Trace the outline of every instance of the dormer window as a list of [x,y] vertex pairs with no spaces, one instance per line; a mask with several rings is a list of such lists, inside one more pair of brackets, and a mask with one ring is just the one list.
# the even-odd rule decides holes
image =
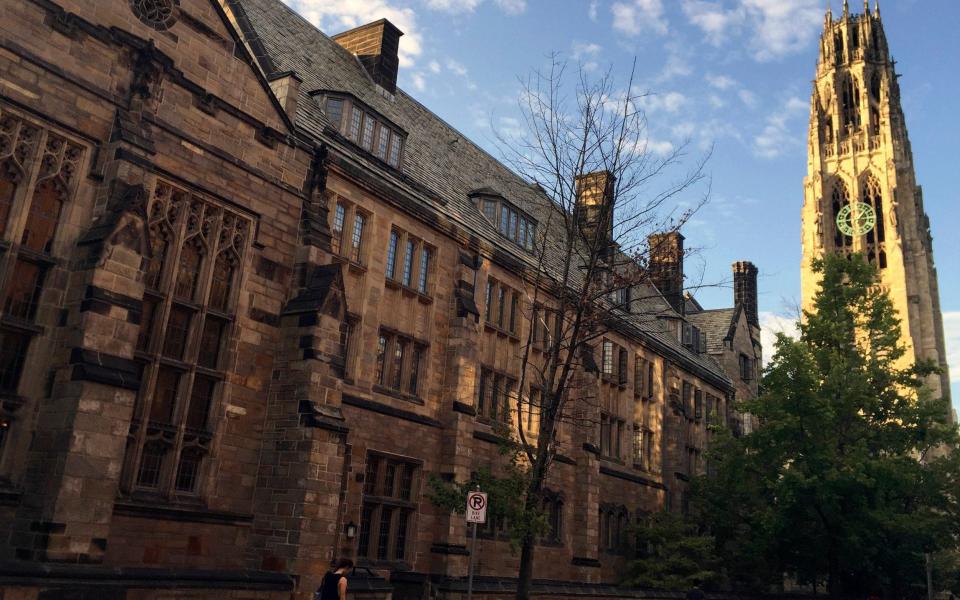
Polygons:
[[527,251],[533,251],[536,233],[536,223],[533,218],[517,208],[491,190],[489,194],[481,190],[470,194],[477,207],[488,221],[496,228],[499,233]]
[[329,121],[347,138],[382,161],[395,168],[399,168],[406,134],[387,120],[379,115],[350,96],[328,95],[324,96],[321,105]]

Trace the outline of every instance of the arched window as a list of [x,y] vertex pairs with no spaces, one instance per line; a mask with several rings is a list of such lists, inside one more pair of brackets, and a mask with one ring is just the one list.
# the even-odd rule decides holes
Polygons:
[[30,205],[27,222],[22,235],[21,243],[28,248],[37,252],[48,253],[52,250],[52,244],[62,207],[65,191],[57,179],[51,178],[43,181],[37,185]]
[[250,226],[249,219],[189,192],[158,181],[148,209],[152,258],[144,263],[145,292],[137,358],[144,363],[145,376],[130,429],[131,440],[124,472],[124,490],[131,491],[144,488],[166,495],[200,494],[199,483],[214,438],[213,408],[221,393],[222,370],[236,308],[236,286]]
[[841,97],[842,123],[844,131],[850,128],[855,129],[859,128],[860,123],[859,106],[860,108],[859,87],[855,78],[848,75],[844,80],[842,84]]
[[146,259],[144,267],[144,283],[147,289],[159,289],[161,282],[162,270],[166,260],[172,236],[169,228],[164,222],[151,225],[149,233],[150,241],[151,256]]
[[837,32],[834,37],[835,56],[837,61],[839,62],[843,60],[844,44],[842,34],[839,32]]
[[195,236],[184,245],[181,251],[176,280],[174,295],[178,298],[190,302],[194,301],[197,285],[200,275],[200,269],[204,252],[203,243]]
[[18,185],[21,180],[21,175],[18,168],[9,161],[5,161],[0,166],[0,239],[2,239],[7,227],[7,224]]
[[235,257],[232,252],[228,250],[220,253],[215,261],[211,285],[209,304],[212,308],[222,312],[226,312],[230,301],[235,269]]
[[881,78],[879,72],[874,72],[872,76],[871,81],[870,90],[872,98],[876,101],[880,101],[881,91]]
[[836,248],[849,248],[852,244],[852,238],[843,234],[837,226],[837,219],[843,207],[849,204],[849,194],[846,187],[843,182],[838,180],[834,186],[832,194],[832,207],[834,235],[834,243]]
[[[876,222],[875,226],[866,236],[866,242],[870,245],[881,244],[885,242],[885,227],[884,210],[881,187],[878,180],[873,175],[868,175],[863,182],[862,189],[861,201],[866,204],[872,207],[876,215]],[[871,252],[875,249],[871,247]]]

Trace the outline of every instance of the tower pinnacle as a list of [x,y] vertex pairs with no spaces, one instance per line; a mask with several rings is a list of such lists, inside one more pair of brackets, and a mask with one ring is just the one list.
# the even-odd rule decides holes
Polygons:
[[844,0],[843,3],[843,12],[842,14],[845,19],[849,16],[849,7],[848,0]]

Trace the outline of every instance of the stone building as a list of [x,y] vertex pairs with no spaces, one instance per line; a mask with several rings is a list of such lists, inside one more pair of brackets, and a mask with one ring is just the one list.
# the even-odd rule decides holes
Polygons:
[[802,292],[804,309],[810,309],[819,279],[812,269],[813,260],[828,252],[859,253],[879,268],[881,281],[902,321],[903,341],[908,350],[901,366],[924,358],[941,367],[942,373],[929,377],[928,384],[935,397],[949,395],[949,378],[936,272],[928,218],[924,210],[922,189],[916,181],[912,152],[900,99],[898,78],[884,32],[879,3],[871,10],[865,1],[862,15],[851,14],[847,0],[837,20],[828,8],[825,18],[811,103],[808,151],[808,169],[802,213]]
[[[309,598],[334,555],[352,555],[364,567],[350,582],[358,598],[458,597],[467,567],[466,527],[461,519],[436,509],[424,495],[430,473],[464,480],[480,465],[496,465],[504,396],[518,381],[516,351],[542,306],[530,306],[525,295],[543,215],[554,209],[541,189],[523,181],[396,86],[399,30],[383,20],[328,38],[277,0],[25,0],[7,5],[0,27],[0,588],[7,597],[140,598]],[[756,270],[743,262],[735,266],[736,304],[720,347],[708,311],[685,317],[682,235],[672,233],[651,267],[651,279],[622,310],[622,324],[598,343],[598,371],[582,374],[595,390],[597,427],[565,429],[544,501],[552,527],[539,546],[535,577],[546,582],[576,582],[581,593],[608,592],[630,550],[627,523],[664,507],[683,509],[686,480],[700,468],[710,422],[726,423],[730,399],[753,393],[757,361]],[[518,563],[498,523],[490,525],[479,542],[477,591],[489,599],[506,595]],[[569,588],[542,582],[536,593],[561,598]]]

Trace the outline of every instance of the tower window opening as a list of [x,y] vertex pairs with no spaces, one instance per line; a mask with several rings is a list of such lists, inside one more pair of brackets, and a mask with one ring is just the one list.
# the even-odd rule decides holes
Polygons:
[[844,128],[858,129],[860,124],[860,117],[859,110],[860,106],[859,89],[855,78],[847,76],[842,85],[842,112]]
[[871,94],[874,100],[879,101],[881,92],[881,79],[879,73],[875,72],[872,77],[871,82],[870,88]]
[[834,35],[835,57],[838,62],[842,60],[843,56],[844,48],[844,44],[842,35],[839,32]]
[[881,243],[885,242],[885,230],[882,194],[880,185],[877,179],[870,175],[865,181],[862,190],[862,202],[870,206],[874,209],[876,216],[876,227],[867,234],[867,244]]
[[882,269],[886,269],[887,267],[887,259],[885,251],[881,250],[879,253],[879,268]]
[[849,205],[849,195],[845,185],[838,181],[834,188],[832,195],[833,222],[834,230],[834,243],[836,248],[841,249],[849,249],[852,245],[853,238],[842,233],[836,223],[839,215],[844,206]]

